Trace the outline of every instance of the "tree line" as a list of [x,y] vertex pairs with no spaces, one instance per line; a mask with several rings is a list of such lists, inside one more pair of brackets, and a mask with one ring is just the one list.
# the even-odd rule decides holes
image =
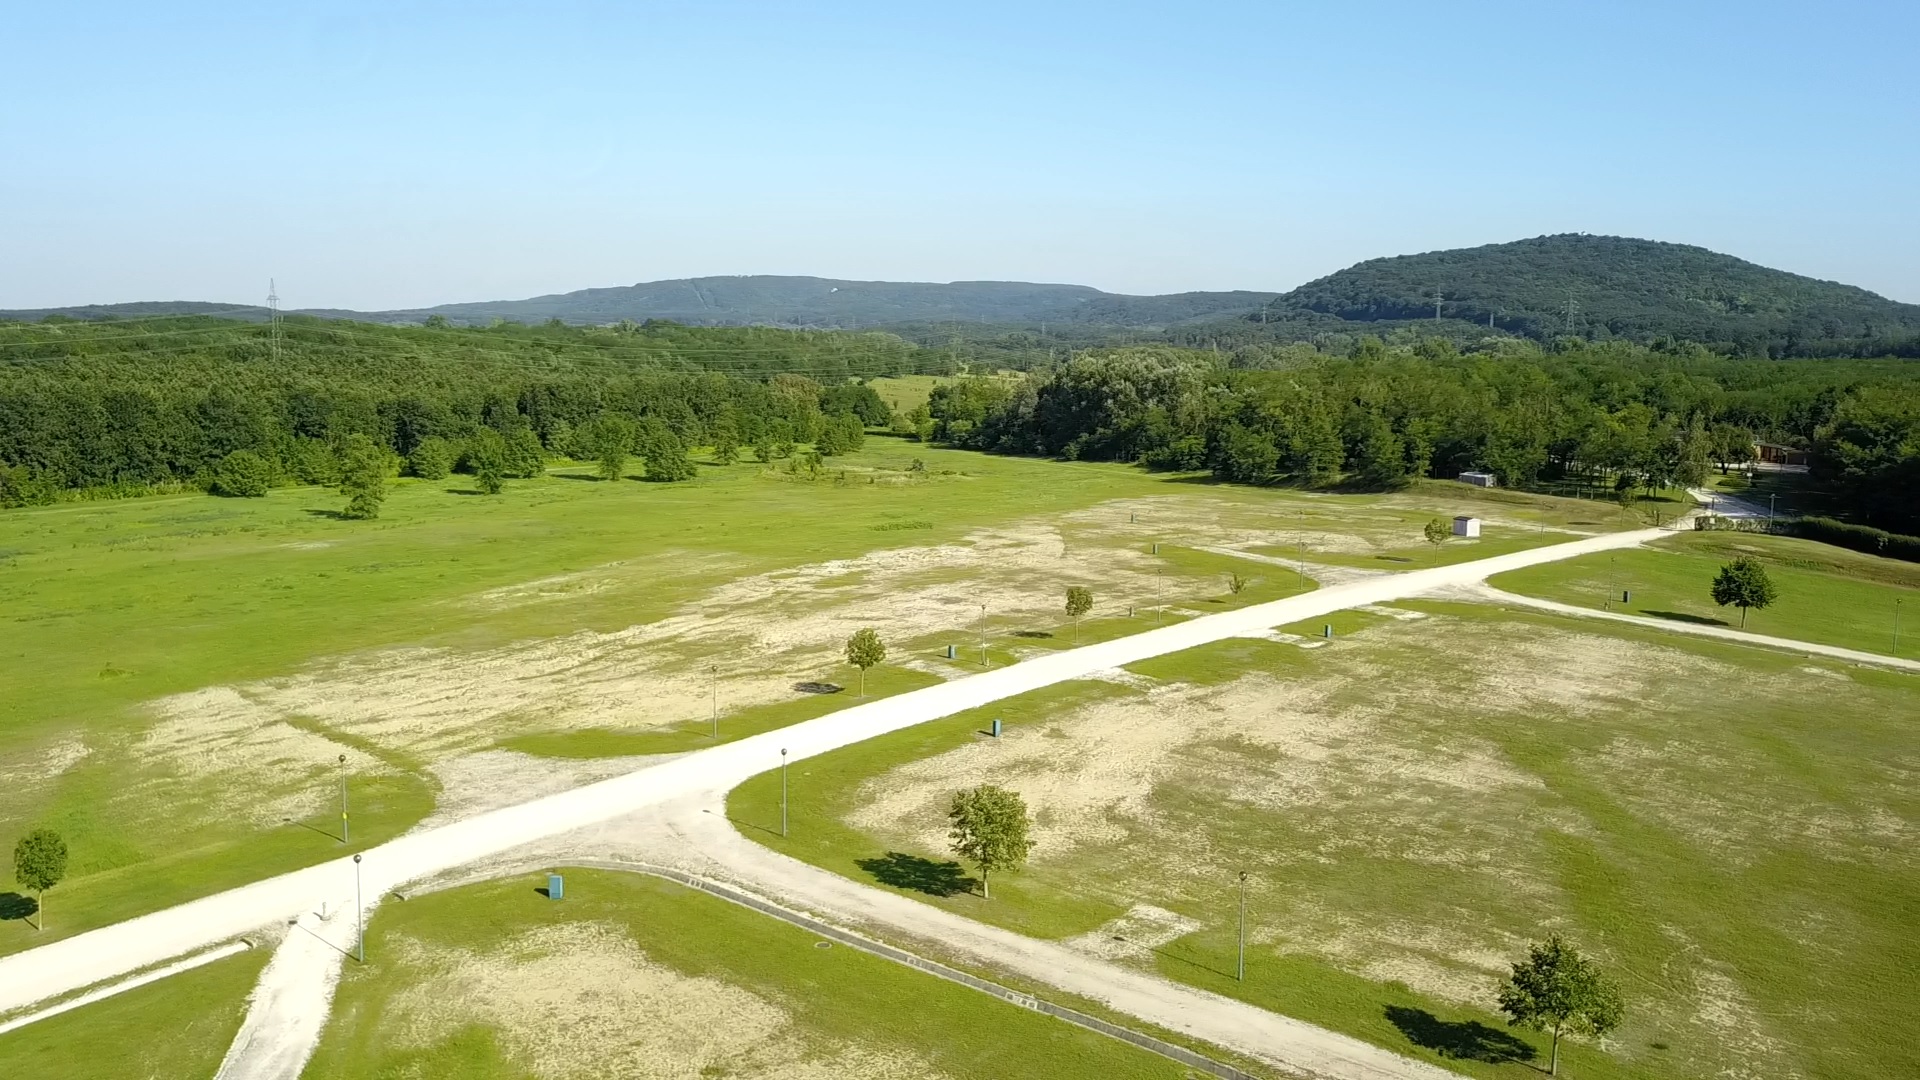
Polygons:
[[1760,440],[1808,449],[1813,473],[1849,517],[1898,532],[1920,532],[1920,363],[1898,360],[1780,361],[1732,358],[1693,346],[1566,342],[1549,348],[1511,339],[1466,353],[1442,338],[1398,346],[1363,336],[1344,352],[1330,353],[1305,345],[1217,352],[1156,346],[1091,351],[1014,381],[967,379],[936,389],[927,407],[933,437],[978,450],[1132,462],[1172,469],[1210,469],[1224,481],[1388,489],[1418,478],[1491,471],[1503,485],[1601,496],[1699,482],[1713,469],[1745,465]]
[[[850,379],[940,365],[898,339],[882,335],[662,326],[583,331],[524,327],[490,331],[291,322],[275,334],[273,328],[196,318],[135,323],[37,324],[0,327],[0,506],[49,502],[65,493],[132,494],[197,487],[223,494],[254,495],[279,482],[337,485],[353,470],[360,441],[385,470],[438,479],[457,469],[490,481],[539,471],[551,455],[602,460],[632,452],[647,460],[650,479],[680,479],[687,447],[713,446],[730,455],[756,449],[766,460],[808,443],[826,453],[853,448],[865,426],[886,424],[891,413],[870,387]],[[602,350],[588,343],[603,338],[627,344]]]

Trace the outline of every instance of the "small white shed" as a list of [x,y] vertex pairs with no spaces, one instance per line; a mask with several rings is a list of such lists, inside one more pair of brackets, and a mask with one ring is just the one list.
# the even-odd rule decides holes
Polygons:
[[1452,532],[1454,536],[1468,538],[1479,538],[1481,534],[1481,520],[1476,517],[1466,516],[1458,516],[1453,519]]
[[1470,472],[1461,472],[1457,479],[1461,482],[1485,488],[1492,488],[1497,486],[1497,479],[1494,474],[1487,472]]

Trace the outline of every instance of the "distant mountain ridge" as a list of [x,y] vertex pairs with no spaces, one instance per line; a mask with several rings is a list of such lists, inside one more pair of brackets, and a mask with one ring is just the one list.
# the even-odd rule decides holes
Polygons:
[[[533,297],[376,312],[308,308],[300,314],[386,323],[418,323],[436,315],[454,324],[484,325],[497,320],[593,324],[660,319],[696,325],[768,325],[852,328],[925,327],[946,323],[1028,328],[1051,324],[1175,333],[1190,340],[1214,327],[1280,338],[1429,327],[1457,338],[1485,326],[1486,331],[1549,340],[1564,334],[1645,342],[1665,337],[1780,355],[1816,355],[1821,348],[1892,351],[1920,339],[1920,305],[1899,303],[1853,286],[1805,277],[1692,246],[1620,237],[1562,234],[1505,243],[1368,260],[1283,293],[1236,291],[1129,296],[1078,285],[1004,281],[892,282],[763,275],[675,279]],[[36,319],[52,315],[86,319],[201,314],[263,320],[266,308],[182,302],[0,312],[0,318]]]

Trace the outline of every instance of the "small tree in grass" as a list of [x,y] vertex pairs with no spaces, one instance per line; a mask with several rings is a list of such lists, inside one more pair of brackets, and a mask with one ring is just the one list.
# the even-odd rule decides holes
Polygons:
[[1434,562],[1437,566],[1437,559],[1441,546],[1451,537],[1451,530],[1447,523],[1441,518],[1433,518],[1424,527],[1423,531],[1426,541],[1434,546]]
[[468,462],[474,476],[476,487],[485,495],[498,494],[503,488],[505,475],[509,468],[510,448],[505,438],[491,428],[481,427],[470,441],[467,453]]
[[859,670],[859,687],[858,696],[864,697],[864,675],[866,670],[883,662],[886,656],[886,648],[876,630],[864,627],[851,635],[846,644],[845,651],[847,661]]
[[1241,594],[1251,581],[1237,572],[1230,572],[1227,576],[1227,583],[1230,593],[1237,596]]
[[1499,988],[1498,1000],[1510,1023],[1552,1033],[1549,1075],[1557,1075],[1558,1043],[1562,1034],[1603,1035],[1619,1026],[1624,1008],[1618,991],[1593,962],[1557,934],[1530,946],[1528,960],[1513,965],[1511,977]]
[[224,497],[265,497],[272,475],[272,469],[262,457],[248,450],[237,450],[227,455],[216,467],[210,489],[213,494]]
[[955,793],[949,812],[951,846],[955,854],[979,867],[983,898],[990,898],[989,876],[992,871],[1015,869],[1025,861],[1033,845],[1029,835],[1030,821],[1024,799],[1016,792],[988,784]]
[[1082,586],[1069,586],[1066,591],[1065,611],[1074,621],[1074,640],[1077,645],[1080,620],[1093,607],[1093,594],[1089,588]]
[[615,481],[622,479],[634,438],[633,424],[624,417],[604,413],[575,434],[576,447],[586,450],[596,462],[596,473],[602,480]]
[[1711,596],[1718,606],[1737,606],[1741,612],[1741,626],[1743,629],[1748,608],[1765,608],[1777,599],[1777,589],[1760,562],[1750,556],[1741,556],[1721,568],[1712,584]]
[[44,893],[64,879],[68,861],[68,851],[62,836],[51,830],[39,829],[21,838],[14,849],[14,878],[22,886],[33,889],[38,895],[39,916],[35,926],[44,931]]
[[341,460],[340,492],[350,500],[341,514],[346,518],[367,520],[377,518],[385,493],[386,463],[384,453],[365,434],[354,434],[348,438]]

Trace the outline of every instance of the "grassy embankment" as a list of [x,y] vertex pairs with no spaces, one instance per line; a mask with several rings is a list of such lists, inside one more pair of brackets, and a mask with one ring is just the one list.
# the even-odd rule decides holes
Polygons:
[[[1729,532],[1695,532],[1676,535],[1645,548],[1579,558],[1494,576],[1490,583],[1503,590],[1580,606],[1691,623],[1742,628],[1739,609],[1717,607],[1709,591],[1717,571],[1738,556],[1750,556],[1762,562],[1779,590],[1775,604],[1749,612],[1743,628],[1751,632],[1890,655],[1897,607],[1904,620],[1900,655],[1920,657],[1920,564],[1875,557],[1801,539]],[[1618,601],[1622,592],[1632,594],[1628,603]]]
[[[1481,1077],[1534,1076],[1545,1042],[1505,1026],[1492,1008],[1492,986],[1526,941],[1559,929],[1595,953],[1625,986],[1630,1020],[1605,1053],[1583,1043],[1562,1049],[1572,1076],[1669,1080],[1724,1073],[1874,1078],[1920,1070],[1915,1049],[1897,1034],[1915,1007],[1912,897],[1920,892],[1911,720],[1920,702],[1913,678],[1622,627],[1454,604],[1418,603],[1419,621],[1343,612],[1333,645],[1315,650],[1259,641],[1231,641],[1133,666],[1152,687],[1072,683],[808,760],[793,767],[790,840],[764,827],[778,818],[778,775],[759,776],[733,793],[729,810],[749,838],[829,870],[1045,939],[1140,937],[1132,963]],[[1044,845],[1026,872],[996,877],[990,902],[943,850],[939,814],[952,789],[986,779],[1026,792]],[[1234,981],[1234,875],[1251,872],[1253,943],[1247,982]],[[994,716],[1009,724],[999,744],[981,734]]]
[[1188,1074],[1174,1062],[850,948],[825,946],[805,931],[683,887],[639,875],[577,869],[566,871],[566,899],[553,903],[534,891],[546,879],[524,876],[383,906],[369,928],[367,966],[348,965],[319,1051],[304,1075],[319,1080],[408,1075],[517,1078],[532,1075],[702,1075],[777,1075],[823,1080],[838,1076],[993,1078],[1175,1078]]

